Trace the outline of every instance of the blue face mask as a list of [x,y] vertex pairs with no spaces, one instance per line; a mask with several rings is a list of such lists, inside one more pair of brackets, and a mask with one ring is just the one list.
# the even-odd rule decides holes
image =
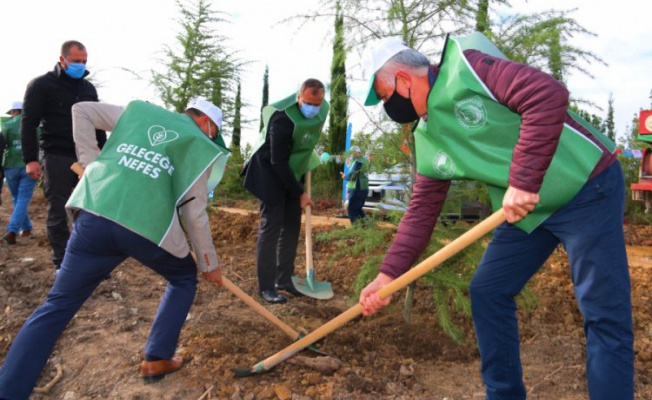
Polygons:
[[302,114],[307,118],[312,118],[319,114],[320,108],[322,106],[315,106],[304,103],[303,103],[300,108]]
[[68,66],[65,71],[66,75],[74,79],[79,79],[83,77],[86,69],[86,65],[82,63],[68,63]]

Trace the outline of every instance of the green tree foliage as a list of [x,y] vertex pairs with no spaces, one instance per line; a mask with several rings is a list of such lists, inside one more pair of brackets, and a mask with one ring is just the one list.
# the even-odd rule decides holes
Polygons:
[[605,123],[601,117],[595,114],[590,113],[585,110],[578,107],[577,104],[572,104],[569,108],[578,114],[581,118],[590,123],[597,129],[603,131],[605,127]]
[[482,33],[486,36],[491,36],[491,23],[489,17],[489,0],[479,0],[478,3],[476,15],[476,21],[475,30]]
[[[343,154],[345,150],[346,140],[346,134],[348,122],[348,102],[346,78],[346,69],[345,65],[346,57],[346,51],[344,46],[343,25],[343,18],[340,10],[338,9],[335,19],[334,25],[335,37],[333,44],[333,56],[331,66],[330,105],[329,125],[326,148],[327,153],[335,155]],[[340,171],[342,170],[341,165],[334,163],[327,163],[328,172],[327,181],[327,185],[331,187],[334,193],[338,193],[341,189],[341,182]]]
[[242,186],[243,179],[240,175],[243,167],[244,161],[252,149],[248,145],[241,151],[233,151],[227,163],[222,181],[220,183],[215,190],[214,201],[225,203],[229,200],[246,199],[251,199],[255,198]]
[[217,33],[217,27],[226,22],[222,14],[212,10],[208,0],[195,0],[191,3],[178,0],[177,4],[181,14],[177,21],[180,26],[180,31],[177,35],[175,45],[165,45],[163,52],[164,57],[161,61],[162,71],[152,71],[152,82],[165,106],[179,112],[183,111],[190,99],[200,96],[207,98],[222,109],[225,122],[233,115],[235,87],[238,81],[238,70],[244,65],[225,47],[226,37]]
[[233,124],[233,133],[230,148],[232,152],[226,167],[223,179],[215,192],[220,195],[215,197],[216,200],[225,199],[248,199],[254,197],[242,186],[243,180],[240,174],[243,168],[244,162],[248,157],[251,151],[251,147],[248,143],[243,150],[240,145],[241,131],[241,110],[242,106],[241,97],[241,86],[238,82],[235,104],[235,108]]
[[240,82],[238,82],[234,108],[233,131],[230,149],[234,152],[240,152],[241,130],[241,111],[242,107],[241,94],[241,86]]
[[528,15],[516,14],[501,17],[494,25],[492,40],[497,46],[509,59],[527,64],[548,72],[562,82],[569,73],[576,71],[588,76],[592,76],[585,66],[595,63],[606,64],[600,57],[589,51],[571,44],[571,38],[576,35],[584,35],[595,36],[595,34],[582,27],[575,19],[570,16],[574,10],[566,11],[556,11],[552,10]]
[[262,109],[269,104],[269,69],[268,65],[266,65],[263,78],[262,102],[260,117],[259,132],[263,130],[264,122],[262,116]]
[[[468,284],[484,251],[486,241],[476,241],[459,253],[435,268],[418,281],[420,286],[426,285],[432,289],[433,302],[442,328],[452,338],[459,341],[463,338],[460,326],[455,321],[462,319],[470,319],[470,300],[468,296]],[[395,234],[396,228],[385,228],[372,225],[372,228],[357,224],[353,227],[336,228],[317,234],[314,240],[318,243],[330,243],[329,247],[335,249],[329,254],[328,267],[332,267],[347,256],[365,255],[364,263],[358,267],[360,271],[351,289],[351,298],[357,299],[361,290],[377,275],[389,242]],[[467,231],[471,226],[464,223],[448,224],[447,229],[437,229],[434,234],[428,247],[417,262],[421,262]],[[536,305],[536,298],[527,287],[518,298],[519,304],[528,310]],[[400,305],[399,296],[395,294],[392,306]]]
[[610,93],[608,104],[607,117],[604,124],[604,130],[608,137],[615,142],[616,140],[616,135],[614,117],[614,100],[613,95],[614,94]]
[[550,73],[553,77],[561,82],[565,82],[564,75],[564,66],[562,56],[561,36],[558,28],[556,27],[550,29],[549,56],[548,61],[548,65]]

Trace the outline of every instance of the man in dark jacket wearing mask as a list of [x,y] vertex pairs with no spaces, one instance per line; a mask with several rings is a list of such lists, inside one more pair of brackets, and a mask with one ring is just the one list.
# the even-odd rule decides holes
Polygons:
[[[86,69],[87,51],[84,45],[77,41],[65,41],[62,46],[59,61],[53,70],[32,80],[28,85],[24,96],[23,115],[21,126],[21,142],[23,159],[26,164],[26,172],[34,179],[40,179],[42,173],[48,207],[47,212],[47,234],[52,250],[52,258],[56,274],[63,259],[67,242],[70,235],[65,207],[66,203],[78,180],[77,175],[70,170],[70,166],[77,160],[72,133],[72,124],[71,109],[73,104],[83,101],[98,101],[97,92],[93,84],[84,79],[89,73]],[[99,147],[103,146],[106,140],[106,133],[102,131],[95,131]],[[41,126],[40,146],[43,152],[42,167],[39,161],[39,142],[37,138],[37,127]]]

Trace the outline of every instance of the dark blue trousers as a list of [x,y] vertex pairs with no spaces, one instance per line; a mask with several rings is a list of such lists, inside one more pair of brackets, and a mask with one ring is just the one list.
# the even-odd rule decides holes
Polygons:
[[291,284],[291,278],[294,273],[296,255],[301,226],[301,210],[299,197],[286,196],[273,202],[261,202],[260,209],[260,225],[258,231],[256,254],[259,291],[275,290],[275,284]]
[[145,350],[145,354],[169,360],[174,355],[182,326],[194,299],[197,285],[197,271],[195,262],[190,255],[184,258],[175,257],[148,240],[106,219],[82,211],[75,222],[73,231],[67,246],[61,269],[45,301],[27,320],[16,337],[0,369],[0,399],[26,400],[32,391],[58,339],[69,322],[94,290],[114,268],[128,257],[132,257],[167,279],[168,283],[154,320]]
[[369,190],[353,189],[348,189],[348,204],[347,211],[349,219],[352,224],[361,219],[365,217],[365,213],[363,211],[363,207]]
[[52,249],[52,260],[56,268],[59,268],[63,260],[66,247],[70,234],[67,215],[65,205],[76,186],[79,179],[77,175],[70,170],[70,166],[77,161],[75,157],[71,157],[55,154],[45,154],[42,160],[45,192],[47,203],[47,221],[46,219],[48,241]]
[[623,174],[618,162],[608,169],[587,182],[577,196],[530,234],[506,223],[497,228],[471,283],[470,290],[473,317],[481,356],[481,369],[489,400],[526,398],[526,390],[522,379],[515,297],[527,282],[540,268],[559,244],[563,244],[570,262],[570,272],[578,305],[583,316],[586,339],[586,370],[590,399],[595,400],[630,400],[634,398],[633,389],[634,361],[630,279],[623,230],[623,220],[625,195]]

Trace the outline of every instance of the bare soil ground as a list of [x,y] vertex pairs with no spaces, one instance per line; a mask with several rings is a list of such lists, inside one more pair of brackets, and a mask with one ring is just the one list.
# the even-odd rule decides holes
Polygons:
[[[324,338],[323,348],[342,365],[332,373],[296,362],[313,355],[306,351],[279,364],[269,373],[235,379],[230,368],[250,367],[290,345],[293,339],[226,290],[201,281],[196,300],[180,338],[179,351],[192,359],[178,372],[155,384],[143,384],[138,375],[142,352],[165,282],[136,261],[128,260],[114,271],[110,280],[103,282],[62,335],[38,385],[43,387],[56,376],[57,365],[62,367],[62,378],[45,394],[34,394],[31,399],[126,399],[135,400],[158,399],[298,399],[483,399],[484,393],[479,371],[479,357],[470,319],[459,319],[466,339],[460,345],[444,335],[435,318],[429,291],[418,286],[411,325],[402,320],[401,293],[394,298],[393,306],[370,318],[357,318]],[[538,298],[538,308],[529,314],[521,311],[520,322],[524,373],[530,399],[578,400],[586,398],[584,339],[580,315],[575,304],[565,255],[559,250],[530,284]],[[13,246],[0,243],[0,302],[4,311],[0,316],[0,356],[2,360],[21,324],[44,299],[54,279],[45,229],[45,204],[41,190],[36,193],[30,209],[36,235]],[[346,310],[356,301],[350,288],[363,260],[344,256],[331,266],[326,266],[334,245],[319,242],[313,250],[318,279],[332,283],[335,297],[327,301],[304,297],[266,308],[296,331],[309,333]],[[652,226],[626,226],[632,280],[636,343],[636,399],[652,399]],[[211,214],[213,236],[226,277],[251,296],[255,296],[256,286],[254,253],[258,219],[257,213],[235,213],[216,209]],[[339,210],[331,208],[315,209],[315,231],[331,229]],[[6,226],[12,207],[6,188],[0,210],[0,221]],[[304,271],[305,248],[299,245],[296,274]],[[387,243],[392,239],[393,228],[379,227],[387,230]]]

